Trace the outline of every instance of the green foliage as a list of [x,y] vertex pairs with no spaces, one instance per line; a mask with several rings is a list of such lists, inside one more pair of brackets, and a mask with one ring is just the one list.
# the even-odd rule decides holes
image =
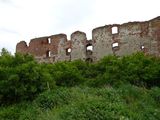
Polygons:
[[43,114],[43,111],[39,110],[41,109],[34,104],[32,103],[29,104],[28,102],[25,107],[25,105],[20,106],[23,108],[17,112],[19,112],[19,114],[18,119],[15,120],[39,120],[37,118],[39,114]]
[[72,104],[68,106],[65,107],[67,108],[63,108],[61,112],[59,114],[59,119],[76,120],[76,119],[81,120],[90,119],[95,120],[99,119],[100,120],[109,119],[109,120],[121,118],[122,117],[121,110],[125,107],[114,90],[115,89],[110,88],[98,89],[90,89],[88,88],[87,90],[85,89],[81,91],[85,96],[82,100],[76,101]]
[[[43,114],[39,116],[39,118],[43,118],[43,120],[51,119],[62,120],[86,120],[90,119],[97,120],[97,119],[104,120],[109,120],[130,119],[143,119],[158,120],[160,117],[159,112],[159,108],[156,103],[156,101],[150,97],[150,90],[129,85],[123,85],[122,87],[118,88],[104,88],[106,87],[100,88],[77,87],[71,88],[67,88],[70,92],[70,99],[67,99],[67,104],[64,104],[64,102],[59,102],[56,107],[51,108],[46,114],[44,110]],[[51,91],[49,96],[51,96],[55,94],[51,93]],[[65,95],[68,96],[68,93]]]
[[139,86],[144,86],[148,88],[152,87],[153,86],[160,86],[160,59],[152,56],[147,56],[142,53],[138,53],[128,56],[121,57],[111,56],[107,56],[102,59],[96,63],[94,65],[94,70],[89,70],[92,71],[97,71],[92,73],[94,73],[94,77],[90,80],[89,85],[94,86],[98,86],[111,85],[118,86],[122,84],[129,83]]
[[31,100],[39,93],[47,89],[52,88],[55,86],[55,83],[52,78],[51,74],[48,73],[46,69],[43,69],[41,65],[36,62],[31,55],[27,55],[15,54],[15,56],[13,56],[9,54],[5,51],[0,58],[0,104],[3,105],[9,104],[12,103],[17,103],[20,101],[27,100]]
[[3,48],[2,48],[1,52],[1,56],[7,56],[12,54],[10,52],[9,53],[7,49]]
[[11,107],[5,108],[1,108],[0,114],[1,120],[12,120],[10,119],[14,120],[17,120],[19,116],[19,108],[15,107],[17,106],[13,106]]
[[27,103],[19,104],[7,107],[0,107],[0,116],[2,120],[6,120],[10,119],[15,120],[48,120],[52,119],[61,120],[86,120],[91,119],[96,120],[98,119],[103,120],[132,119],[136,120],[139,119],[160,120],[160,109],[158,105],[157,107],[157,102],[152,95],[153,90],[149,90],[130,85],[124,85],[118,88],[108,87],[97,88],[81,87],[74,87],[70,88],[70,87],[65,88],[61,87],[56,88],[55,90],[47,91],[41,94],[31,103]]
[[69,63],[61,62],[57,63],[55,63],[52,68],[53,73],[52,71],[52,73],[55,81],[56,81],[56,85],[61,86],[74,86],[79,84],[83,82],[83,80],[81,76],[80,72],[77,68],[77,67]]
[[68,103],[71,98],[69,89],[63,88],[58,88],[60,89],[56,89],[51,91],[47,91],[41,94],[36,98],[35,102],[41,109],[45,110],[55,108],[61,105],[68,104]]
[[160,88],[158,87],[153,87],[150,92],[151,97],[155,99],[154,100],[158,103],[156,104],[160,106]]
[[160,74],[160,59],[155,57],[149,56],[147,56],[142,53],[136,53],[138,54],[129,55],[131,56],[123,57],[122,59],[124,66],[125,70],[124,68],[125,74],[124,73],[123,78],[127,81],[128,81],[133,84],[143,86],[149,87],[156,86],[154,85],[160,86],[160,80],[159,82]]
[[84,120],[88,119],[95,120],[109,120],[121,118],[120,111],[124,107],[120,104],[113,103],[109,103],[102,99],[97,99],[91,98],[93,99],[85,100],[87,101],[78,102],[72,105],[68,106],[61,111],[63,112],[59,114],[59,119],[62,120]]
[[[95,63],[90,63],[79,60],[68,62],[59,62],[52,64],[40,63],[42,64],[37,63],[31,55],[27,55],[18,54],[12,55],[5,49],[3,49],[0,58],[0,119],[5,120],[46,120],[50,119],[63,120],[85,120],[89,119],[94,120],[127,120],[131,119],[135,120],[140,119],[159,120],[160,118],[160,68],[160,59],[152,56],[145,55],[142,53],[137,53],[127,56],[122,57],[112,56],[107,56]],[[29,103],[24,101],[30,101]]]
[[12,102],[16,102],[24,100],[31,100],[38,94],[47,89],[53,89],[56,83],[57,86],[66,86],[68,87],[80,85],[86,85],[94,87],[109,86],[119,86],[123,84],[130,83],[139,86],[143,86],[149,88],[153,86],[160,86],[160,62],[159,58],[144,55],[143,53],[137,53],[132,55],[119,58],[115,56],[107,56],[102,59],[96,63],[87,63],[83,61],[79,60],[71,62],[60,62],[53,64],[38,64],[31,55],[16,54],[13,56],[4,48],[1,53],[0,60],[0,79],[1,77],[0,86],[0,99],[3,104]]
[[0,116],[1,120],[25,120],[23,119],[28,120],[35,120],[35,114],[38,114],[39,110],[38,112],[38,108],[37,110],[36,107],[31,104],[33,103],[29,103],[25,102],[24,103],[20,103],[20,104],[13,105],[6,107],[0,107]]

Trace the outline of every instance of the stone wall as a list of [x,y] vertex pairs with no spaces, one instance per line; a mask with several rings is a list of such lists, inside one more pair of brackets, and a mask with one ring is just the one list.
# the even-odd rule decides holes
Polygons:
[[44,37],[32,39],[29,44],[29,46],[28,47],[25,41],[23,41],[19,42],[16,47],[16,52],[25,54],[28,53],[34,55],[37,60],[41,62],[48,62],[65,61],[69,61],[78,59],[90,61],[96,61],[102,58],[107,55],[114,55],[112,54],[119,56],[128,55],[134,53],[138,51],[142,51],[147,54],[155,55],[160,57],[160,16],[149,21],[141,22],[133,22],[125,23],[121,25],[120,24],[108,25],[97,28],[95,28],[92,32],[92,40],[87,40],[86,34],[83,32],[77,31],[71,34],[71,40],[67,40],[67,36],[65,34],[61,34]]

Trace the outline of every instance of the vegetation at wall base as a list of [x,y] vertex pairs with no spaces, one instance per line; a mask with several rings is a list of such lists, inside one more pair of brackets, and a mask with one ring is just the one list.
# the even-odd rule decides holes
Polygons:
[[2,49],[0,60],[0,120],[89,120],[87,119],[95,120],[160,120],[160,58],[143,54],[144,53],[137,53],[123,57],[111,56],[107,56],[97,62],[90,63],[79,60],[68,62],[58,62],[53,64],[41,63],[42,64],[37,63],[31,55],[25,55],[19,54],[11,55],[6,49]]

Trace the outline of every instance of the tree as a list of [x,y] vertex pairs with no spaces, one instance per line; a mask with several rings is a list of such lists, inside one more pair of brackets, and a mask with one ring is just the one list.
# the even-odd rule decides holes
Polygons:
[[8,49],[2,48],[1,52],[1,56],[10,55],[12,54],[7,50]]

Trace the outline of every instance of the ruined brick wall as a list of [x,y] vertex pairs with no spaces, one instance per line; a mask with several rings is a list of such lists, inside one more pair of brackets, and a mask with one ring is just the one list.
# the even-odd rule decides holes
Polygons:
[[[105,56],[110,54],[114,54],[120,56],[131,54],[138,51],[143,51],[146,53],[158,56],[160,56],[160,50],[159,52],[160,46],[160,17],[157,18],[149,21],[143,22],[133,22],[127,23],[120,25],[106,25],[106,26],[94,29],[92,34],[94,43],[93,45],[94,49],[93,56],[95,60],[99,59]],[[117,31],[116,33],[112,33],[112,28],[115,28],[113,27],[117,27]]]
[[66,49],[70,47],[71,47],[71,45],[69,41],[67,41],[67,36],[64,34],[57,34],[59,35],[54,35],[46,37],[36,38],[31,40],[28,47],[26,44],[27,43],[23,41],[17,44],[16,49],[16,53],[24,53],[24,54],[28,53],[34,55],[37,60],[41,62],[52,62],[57,61],[70,60],[70,58],[67,54],[66,56]]
[[119,56],[128,55],[138,51],[142,51],[146,53],[147,54],[155,55],[160,57],[160,17],[144,22],[131,22],[120,25],[118,24],[111,25],[107,25],[102,27],[96,28],[92,31],[92,40],[87,40],[86,34],[83,32],[77,31],[71,34],[71,40],[67,40],[67,36],[64,34],[53,35],[51,36],[32,39],[29,44],[29,46],[28,47],[25,41],[23,41],[19,42],[16,47],[16,52],[25,53],[29,53],[35,56],[36,59],[41,62],[48,62],[65,61],[69,61],[79,59],[91,61],[96,61],[102,58],[107,55],[111,55],[113,54]]

